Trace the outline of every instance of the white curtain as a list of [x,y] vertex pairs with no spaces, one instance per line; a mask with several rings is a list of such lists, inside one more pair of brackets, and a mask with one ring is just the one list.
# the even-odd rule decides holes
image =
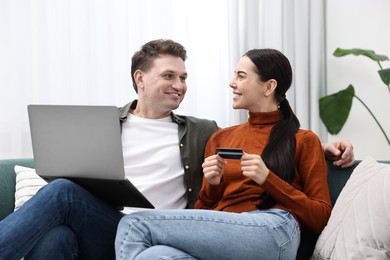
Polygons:
[[216,120],[222,128],[246,120],[246,113],[231,110],[231,91],[228,84],[236,63],[241,55],[248,49],[268,47],[279,49],[287,55],[293,65],[295,74],[294,86],[288,97],[302,123],[302,127],[312,129],[319,134],[318,103],[319,92],[324,83],[324,13],[323,1],[255,0],[212,0],[29,0],[1,0],[0,8],[0,158],[32,157],[27,111],[27,105],[32,103],[55,104],[89,104],[121,106],[136,97],[131,83],[130,72],[130,60],[132,55],[144,42],[158,38],[170,38],[183,44],[188,52],[187,69],[189,73],[187,96],[177,112]]
[[[294,1],[284,0],[249,0],[243,1],[229,0],[229,32],[231,36],[229,42],[231,46],[230,53],[231,62],[230,67],[234,68],[235,63],[243,53],[250,49],[257,48],[274,48],[283,52],[289,59],[293,68],[294,77],[293,84],[287,94],[290,104],[300,120],[302,128],[310,129],[317,133],[324,142],[326,137],[326,131],[320,121],[318,109],[318,99],[325,94],[325,13],[324,1],[320,0],[315,1],[305,0]],[[241,112],[240,121],[246,120],[247,113]]]

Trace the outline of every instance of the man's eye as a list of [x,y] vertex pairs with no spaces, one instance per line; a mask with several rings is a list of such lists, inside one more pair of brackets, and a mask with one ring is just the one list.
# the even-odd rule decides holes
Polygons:
[[166,74],[164,77],[167,79],[172,79],[173,77],[174,76],[170,74]]
[[186,77],[180,77],[181,82],[185,82],[186,81]]

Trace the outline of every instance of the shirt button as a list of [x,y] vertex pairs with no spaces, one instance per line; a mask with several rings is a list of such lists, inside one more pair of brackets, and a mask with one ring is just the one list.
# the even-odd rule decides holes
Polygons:
[[192,192],[192,189],[190,188],[187,190],[190,192]]
[[191,168],[187,165],[185,167],[185,169],[189,170],[187,169]]
[[181,143],[180,146],[181,147],[185,146]]

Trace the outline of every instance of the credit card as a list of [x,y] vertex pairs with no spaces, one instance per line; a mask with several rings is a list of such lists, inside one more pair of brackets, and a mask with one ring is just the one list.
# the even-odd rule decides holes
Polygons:
[[243,154],[243,150],[239,148],[217,148],[217,151],[218,155],[225,159],[241,159],[241,158]]

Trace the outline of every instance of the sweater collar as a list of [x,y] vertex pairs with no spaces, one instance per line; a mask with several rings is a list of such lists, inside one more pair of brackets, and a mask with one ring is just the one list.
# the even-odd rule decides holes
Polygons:
[[271,112],[249,112],[249,118],[248,120],[251,125],[260,125],[258,126],[272,125],[278,122],[281,116],[281,112],[279,109]]

